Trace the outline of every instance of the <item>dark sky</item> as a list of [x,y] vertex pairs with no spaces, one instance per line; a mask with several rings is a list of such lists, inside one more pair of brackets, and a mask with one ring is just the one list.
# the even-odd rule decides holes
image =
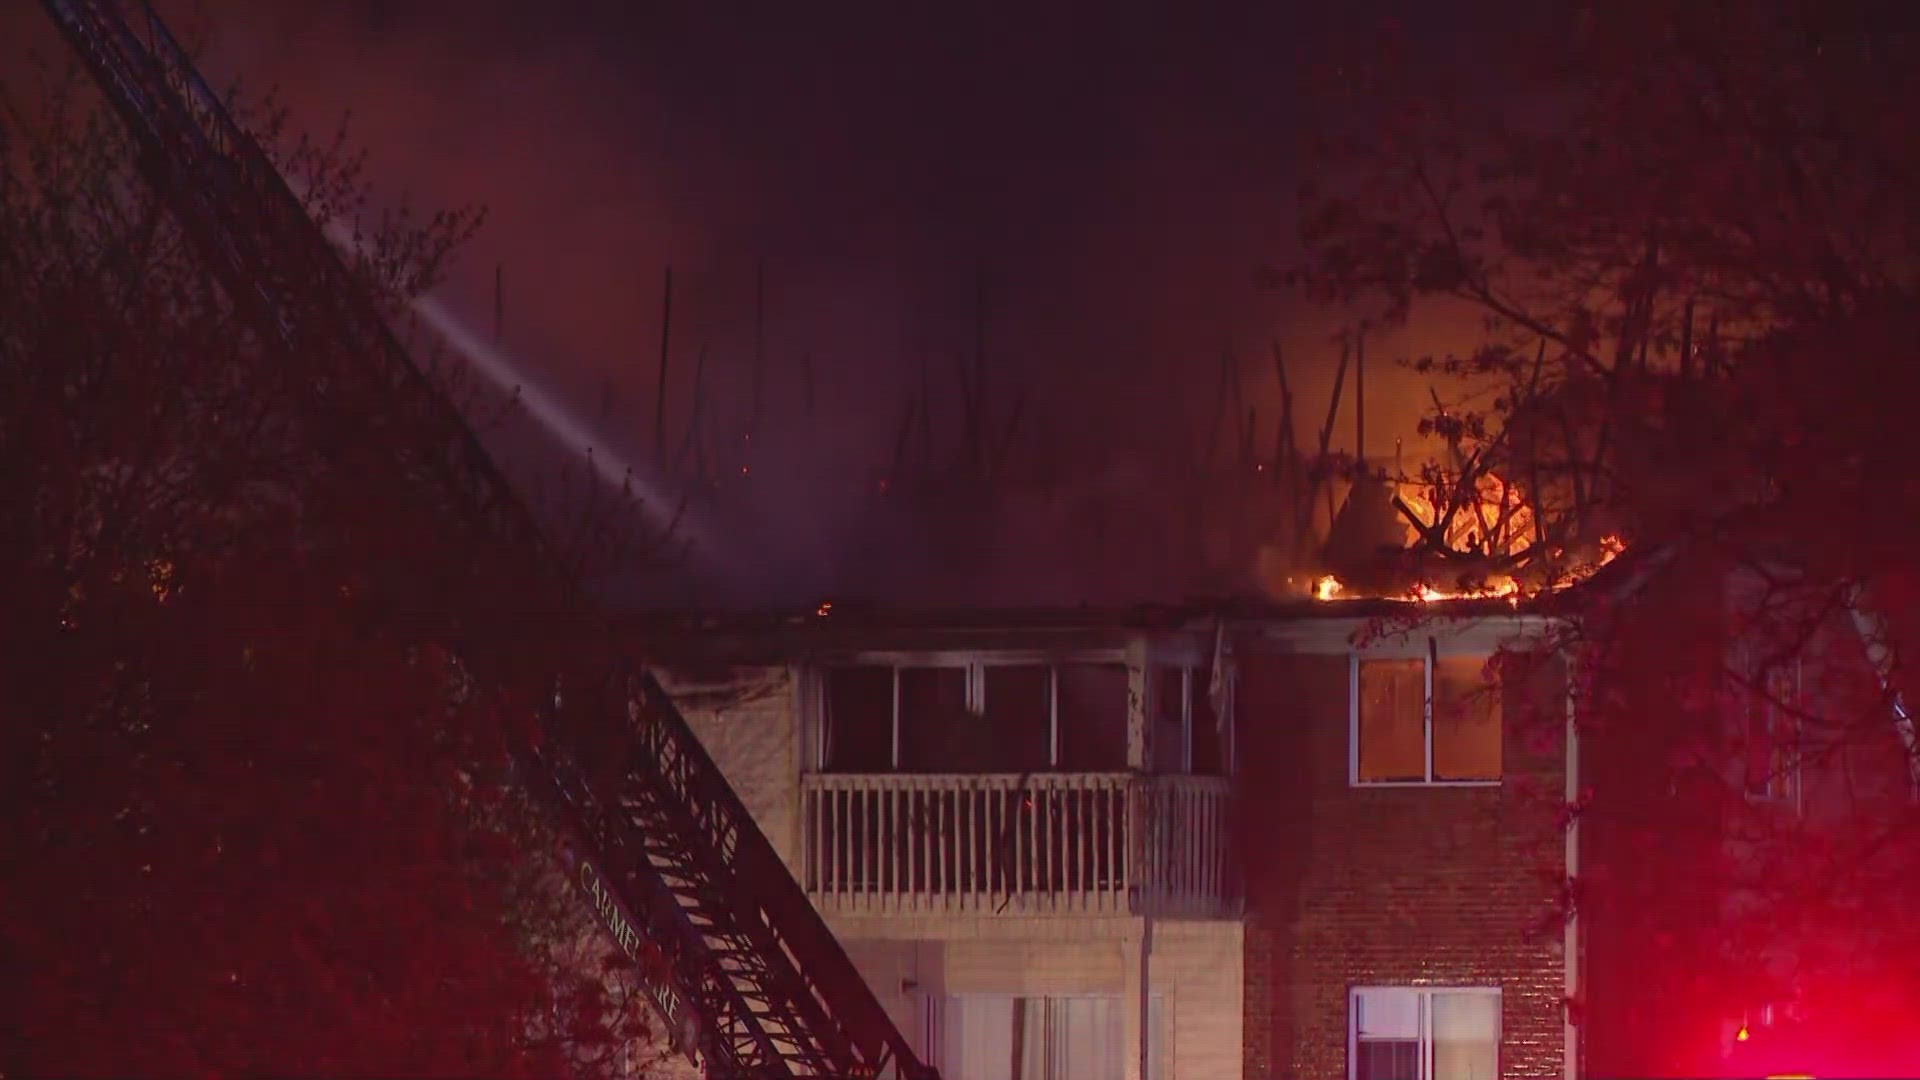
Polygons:
[[[1266,346],[1278,338],[1291,356],[1302,431],[1323,419],[1340,316],[1301,308],[1255,286],[1258,265],[1288,261],[1307,72],[1380,17],[1397,17],[1426,49],[1455,50],[1474,19],[1414,1],[1150,5],[630,3],[607,0],[160,0],[159,8],[184,36],[204,32],[209,77],[278,87],[298,126],[328,132],[348,111],[377,195],[430,206],[482,203],[491,216],[442,295],[481,328],[490,327],[495,266],[504,268],[507,347],[524,371],[593,419],[597,442],[632,453],[650,444],[662,269],[672,263],[676,285],[671,413],[684,422],[695,355],[708,349],[711,409],[744,414],[756,262],[766,260],[769,399],[796,473],[852,473],[887,461],[907,393],[927,367],[951,437],[956,364],[972,350],[976,268],[987,267],[992,398],[1002,414],[1026,386],[1029,431],[1098,451],[1160,441],[1212,410],[1222,349],[1235,350],[1268,432],[1278,398]],[[1436,346],[1426,331],[1375,340],[1369,352],[1368,450],[1390,455],[1396,436],[1412,437],[1417,389],[1390,362]],[[798,405],[808,355],[819,407],[809,420]],[[1335,445],[1351,444],[1350,393]]]
[[[211,28],[207,66],[219,75],[277,84],[302,123],[323,128],[350,109],[378,191],[430,204],[484,203],[492,216],[449,296],[487,324],[494,265],[505,265],[508,344],[534,373],[592,412],[613,384],[614,438],[650,424],[661,268],[671,261],[677,278],[675,369],[686,377],[702,344],[721,378],[746,366],[755,260],[767,259],[769,364],[790,377],[812,352],[821,405],[849,458],[884,458],[905,389],[927,356],[939,394],[972,341],[975,267],[989,267],[989,344],[1002,406],[1027,382],[1049,403],[1050,422],[1138,442],[1125,428],[1163,428],[1174,383],[1202,413],[1212,405],[1218,353],[1232,343],[1248,365],[1250,391],[1271,394],[1266,339],[1286,337],[1306,380],[1323,362],[1336,316],[1288,309],[1253,282],[1256,265],[1288,256],[1304,69],[1390,5],[1085,5],[498,2],[435,0],[273,5],[251,0],[169,0],[175,22]],[[1411,25],[1440,43],[1450,23],[1423,6]],[[1394,432],[1385,400],[1371,403],[1382,447]],[[738,387],[710,395],[717,405],[745,407]],[[1317,424],[1325,396],[1311,388],[1303,396]],[[1375,387],[1385,389],[1385,344],[1377,351]]]

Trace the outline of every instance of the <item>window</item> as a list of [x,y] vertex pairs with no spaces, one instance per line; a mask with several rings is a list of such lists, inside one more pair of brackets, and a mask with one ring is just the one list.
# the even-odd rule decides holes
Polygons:
[[[1002,994],[962,994],[929,999],[928,1025],[933,1058],[944,1080],[1123,1080],[1129,1058],[1139,1051],[1126,1037],[1125,1008],[1138,1008],[1137,1001],[1114,995],[1027,997]],[[1149,1000],[1148,1059],[1150,1080],[1170,1075],[1167,1060],[1167,1013],[1161,998]]]
[[1017,773],[1062,768],[1089,771],[1125,769],[1129,681],[1126,666],[1118,664],[973,663],[894,665],[838,665],[823,669],[814,759],[820,769],[837,772]]
[[1744,710],[1745,787],[1750,799],[1796,802],[1800,788],[1799,750],[1801,694],[1801,667],[1798,656],[1769,665],[1751,676],[1753,687]]
[[1352,990],[1350,1005],[1349,1080],[1497,1080],[1501,997],[1498,988],[1363,988]]
[[[1230,774],[1232,763],[1232,681],[1216,689],[1210,666],[1158,666],[1154,667],[1152,764],[1155,772],[1221,776]],[[1214,704],[1217,689],[1224,694],[1227,722],[1216,715]]]
[[1057,735],[1055,747],[1057,768],[1080,771],[1120,771],[1127,767],[1127,716],[1131,689],[1128,669],[1122,664],[1065,664],[1055,667]]
[[1499,686],[1487,678],[1485,657],[1438,655],[1430,649],[1427,655],[1411,657],[1366,657],[1354,653],[1351,662],[1351,781],[1356,784],[1433,783],[1493,783],[1502,777],[1502,729]]
[[828,669],[823,680],[822,707],[822,767],[841,772],[874,772],[887,770],[893,759],[894,674],[891,668],[862,666]]

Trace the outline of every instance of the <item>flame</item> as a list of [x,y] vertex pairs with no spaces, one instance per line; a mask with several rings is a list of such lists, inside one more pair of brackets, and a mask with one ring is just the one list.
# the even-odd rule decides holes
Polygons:
[[[1471,506],[1455,514],[1448,526],[1445,543],[1456,548],[1494,555],[1521,556],[1534,541],[1534,514],[1519,487],[1491,473],[1482,473],[1475,485],[1480,504],[1505,517],[1498,536],[1481,536],[1486,524]],[[1400,593],[1355,592],[1332,574],[1314,579],[1312,590],[1313,599],[1323,602],[1375,598],[1412,600],[1421,604],[1470,599],[1504,599],[1516,607],[1526,592],[1519,580],[1509,574],[1493,574],[1481,581],[1447,587],[1425,580]],[[1556,592],[1588,577],[1624,552],[1627,542],[1617,534],[1607,534],[1598,539],[1598,558],[1543,588]],[[1436,524],[1439,516],[1423,485],[1398,483],[1398,496],[1426,528]],[[1408,544],[1418,543],[1418,534],[1409,526]],[[1556,558],[1565,553],[1556,547],[1552,553]]]
[[1421,603],[1431,603],[1451,600],[1501,598],[1517,603],[1522,592],[1518,580],[1506,575],[1496,575],[1488,579],[1483,587],[1456,589],[1442,589],[1430,583],[1420,583],[1413,591],[1413,597]]
[[[1449,546],[1461,549],[1475,549],[1498,555],[1516,555],[1531,543],[1535,527],[1533,511],[1520,487],[1489,471],[1481,474],[1475,484],[1475,502],[1461,507],[1450,520],[1444,539]],[[1440,514],[1430,496],[1430,489],[1422,483],[1396,483],[1398,496],[1420,520],[1422,528],[1430,528],[1439,522]],[[1494,524],[1500,527],[1499,536],[1491,538],[1479,535],[1485,527]],[[1495,521],[1483,522],[1480,514],[1490,512]],[[1410,531],[1408,540],[1416,539]]]
[[1599,541],[1601,556],[1594,565],[1594,570],[1607,565],[1625,550],[1625,542],[1618,535],[1609,534],[1602,537]]
[[[1430,581],[1420,581],[1403,594],[1377,594],[1376,598],[1409,599],[1423,604],[1470,599],[1503,599],[1517,606],[1525,594],[1521,581],[1509,575],[1499,574],[1490,576],[1481,582],[1460,587],[1444,588]],[[1617,536],[1609,535],[1599,541],[1600,556],[1594,563],[1548,587],[1550,591],[1558,591],[1588,577],[1624,552],[1626,543]],[[1313,597],[1322,602],[1363,599],[1369,594],[1351,593],[1336,576],[1326,575],[1315,579]]]
[[832,613],[833,603],[830,601],[823,601],[816,609],[815,613],[817,617],[827,617]]

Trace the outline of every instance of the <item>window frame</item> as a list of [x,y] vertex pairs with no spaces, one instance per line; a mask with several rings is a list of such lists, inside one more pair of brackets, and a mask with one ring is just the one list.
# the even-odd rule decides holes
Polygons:
[[1418,1080],[1432,1080],[1434,1047],[1432,998],[1442,995],[1491,996],[1495,1001],[1494,1075],[1499,1077],[1503,1061],[1504,1025],[1504,989],[1497,984],[1394,985],[1368,984],[1349,987],[1347,998],[1346,1080],[1358,1080],[1359,1004],[1361,995],[1367,993],[1410,993],[1418,1000]]
[[[1498,718],[1502,743],[1501,776],[1491,779],[1445,780],[1434,777],[1434,710],[1435,668],[1440,657],[1470,657],[1490,661],[1496,653],[1473,648],[1443,649],[1435,638],[1428,638],[1423,648],[1383,648],[1350,650],[1348,680],[1348,784],[1350,788],[1498,788],[1506,781],[1504,714]],[[1369,660],[1404,660],[1416,658],[1423,661],[1423,744],[1425,780],[1362,780],[1360,770],[1360,680],[1362,664]]]
[[[1237,671],[1230,666],[1224,674],[1226,713],[1218,735],[1222,766],[1219,773],[1194,773],[1194,696],[1196,692],[1205,693],[1210,689],[1213,668],[1203,662],[1161,661],[1149,664],[1150,677],[1156,685],[1148,692],[1150,730],[1158,723],[1157,711],[1160,701],[1158,681],[1164,672],[1175,671],[1180,673],[1179,745],[1177,758],[1168,764],[1176,767],[1164,770],[1165,775],[1198,776],[1230,779],[1237,777]],[[1161,763],[1156,760],[1154,766],[1157,772]]]
[[1104,656],[1064,659],[1027,654],[987,655],[972,653],[961,655],[922,654],[856,658],[817,664],[815,678],[820,688],[808,710],[807,769],[825,773],[829,744],[825,683],[831,671],[863,667],[888,669],[892,681],[888,775],[901,773],[902,743],[901,671],[909,669],[946,669],[963,671],[966,708],[977,713],[986,707],[986,669],[994,667],[1044,667],[1047,671],[1047,770],[1060,768],[1061,742],[1059,673],[1061,666],[1122,664],[1124,661]]
[[[1800,813],[1804,808],[1804,727],[1799,708],[1804,698],[1806,681],[1804,656],[1796,654],[1786,661],[1786,669],[1752,673],[1754,663],[1750,655],[1742,658],[1752,684],[1745,693],[1745,707],[1740,710],[1743,742],[1751,739],[1756,719],[1767,724],[1769,744],[1775,746],[1784,734],[1789,745],[1783,754],[1788,764],[1779,776],[1781,791],[1755,791],[1751,746],[1743,746],[1740,784],[1745,800],[1752,805],[1777,807]],[[1780,702],[1770,681],[1773,675],[1784,675],[1791,683],[1790,700]]]

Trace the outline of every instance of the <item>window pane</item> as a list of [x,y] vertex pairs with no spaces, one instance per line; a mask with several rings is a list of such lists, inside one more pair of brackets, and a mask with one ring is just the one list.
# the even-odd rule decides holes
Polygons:
[[[1226,734],[1213,706],[1213,673],[1211,667],[1195,668],[1188,688],[1192,720],[1191,770],[1194,774],[1218,776],[1226,775]],[[1231,699],[1229,694],[1225,702],[1231,709]]]
[[1071,771],[1117,771],[1126,768],[1126,729],[1129,695],[1128,669],[1122,664],[1070,664],[1057,667],[1060,751],[1059,768]]
[[1125,1041],[1122,1037],[1119,999],[1107,997],[1056,997],[1045,999],[1045,1050],[1043,1056],[1022,1059],[1037,1064],[1044,1062],[1044,1068],[1021,1074],[1023,1080],[1121,1080],[1125,1070]]
[[892,743],[893,675],[891,667],[830,667],[824,672],[823,705],[825,736],[824,769],[843,772],[879,772],[891,769]]
[[982,764],[991,760],[991,741],[982,718],[970,714],[966,707],[966,669],[959,667],[903,668],[899,670],[901,769],[912,772],[956,772],[983,771]]
[[1435,992],[1432,997],[1432,1028],[1434,1047],[1434,1080],[1495,1080],[1497,1074],[1500,998],[1497,993],[1471,991],[1467,992]]
[[1420,993],[1410,989],[1376,989],[1359,991],[1354,1000],[1356,1036],[1360,1039],[1397,1040],[1418,1039],[1420,1024],[1419,1011]]
[[1356,1043],[1355,1080],[1419,1080],[1419,1045],[1417,1040],[1367,1040]]
[[991,771],[1025,772],[1048,768],[1051,736],[1051,669],[1044,665],[1000,665],[984,668],[984,682],[987,735],[995,752],[985,766]]
[[1497,679],[1489,681],[1486,657],[1445,656],[1438,658],[1434,679],[1434,770],[1436,780],[1497,780],[1502,774],[1501,692]]
[[1354,1072],[1357,1080],[1419,1080],[1420,994],[1412,989],[1376,989],[1357,992],[1353,1000],[1354,1047]]
[[1359,780],[1363,782],[1425,780],[1425,662],[1424,658],[1362,660],[1359,672]]
[[1014,1052],[1016,1007],[1015,998],[997,995],[964,995],[942,998],[936,1021],[941,1076],[967,1080],[1014,1080],[1017,1075]]

